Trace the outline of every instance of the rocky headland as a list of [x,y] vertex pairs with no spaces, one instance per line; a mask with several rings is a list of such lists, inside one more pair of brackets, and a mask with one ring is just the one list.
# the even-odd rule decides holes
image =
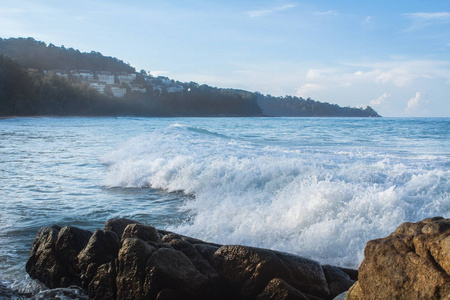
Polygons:
[[26,268],[32,279],[37,279],[51,289],[46,293],[72,293],[73,299],[80,298],[80,290],[91,299],[279,299],[433,299],[450,299],[450,220],[437,217],[414,223],[403,223],[390,236],[368,242],[365,249],[365,257],[358,271],[326,265],[321,265],[316,261],[290,254],[271,250],[235,245],[218,245],[141,224],[132,220],[120,218],[108,220],[104,229],[91,232],[70,226],[62,227],[54,226],[40,229],[34,241]]

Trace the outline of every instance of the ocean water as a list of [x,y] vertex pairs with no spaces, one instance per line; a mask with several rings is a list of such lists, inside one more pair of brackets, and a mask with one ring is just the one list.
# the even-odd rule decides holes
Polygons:
[[363,258],[366,241],[387,235],[404,221],[415,221],[434,216],[450,217],[450,119],[332,118],[14,118],[0,120],[0,279],[4,284],[27,291],[40,288],[26,276],[25,265],[34,236],[40,227],[56,224],[61,226],[72,225],[91,230],[101,228],[107,219],[119,216],[136,219],[146,224],[217,243],[250,245],[294,253],[328,264],[357,268]]

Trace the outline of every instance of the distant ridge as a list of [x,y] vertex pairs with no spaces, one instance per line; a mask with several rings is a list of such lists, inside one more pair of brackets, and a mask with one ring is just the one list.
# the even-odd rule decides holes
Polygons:
[[202,117],[380,117],[377,112],[368,106],[364,109],[360,108],[343,107],[333,104],[293,96],[277,97],[242,90],[217,88],[192,82],[178,82],[165,77],[154,77],[143,70],[136,72],[135,68],[117,58],[105,56],[98,52],[83,53],[72,48],[59,47],[29,38],[0,39],[0,116],[52,115],[61,116],[127,116]]

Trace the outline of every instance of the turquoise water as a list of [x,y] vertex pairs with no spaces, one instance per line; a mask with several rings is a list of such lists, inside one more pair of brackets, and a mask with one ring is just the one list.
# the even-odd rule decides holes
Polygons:
[[218,243],[241,244],[270,248],[306,256],[324,263],[357,268],[363,257],[363,249],[368,240],[387,235],[401,223],[438,215],[450,218],[450,119],[406,119],[258,118],[15,118],[0,120],[0,277],[6,284],[31,289],[24,267],[33,238],[40,227],[55,224],[63,226],[68,224],[92,230],[102,227],[107,219],[118,216],[133,218],[147,224]]

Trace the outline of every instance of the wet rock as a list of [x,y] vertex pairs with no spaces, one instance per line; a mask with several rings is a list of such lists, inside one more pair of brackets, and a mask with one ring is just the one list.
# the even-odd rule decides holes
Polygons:
[[339,268],[332,266],[328,265],[324,265],[323,268],[330,292],[331,297],[333,298],[345,291],[347,291],[355,282],[355,280],[352,280],[348,274],[343,271]]
[[124,230],[122,236],[122,240],[128,238],[137,238],[147,242],[150,242],[161,243],[161,239],[157,229],[151,226],[148,226],[140,224],[129,224]]
[[[53,227],[41,228],[34,240],[26,266],[26,270],[32,279],[38,279],[49,288],[66,287],[70,285],[79,283],[78,277],[70,263],[74,259],[66,259],[66,254],[61,252],[56,249],[59,233],[62,227],[56,226],[51,226]],[[63,249],[62,242],[60,239],[60,245]],[[70,250],[74,253],[77,252]],[[68,244],[72,244],[69,241]]]
[[304,295],[299,291],[288,284],[284,280],[277,278],[271,280],[262,293],[258,295],[257,300],[309,300],[309,298]]
[[81,271],[82,275],[81,276],[83,287],[87,287],[95,275],[99,266],[113,261],[117,256],[120,247],[119,240],[115,232],[102,230],[97,230],[90,238],[87,245],[85,247],[77,256],[78,262],[78,267]]
[[132,238],[127,238],[122,242],[122,246],[118,254],[117,265],[118,263],[116,280],[117,290],[117,299],[143,299],[145,294],[144,290],[144,286],[146,274],[146,268],[147,262],[151,255],[156,249],[140,239]]
[[[161,230],[126,219],[117,218],[106,222],[105,227],[111,230],[98,230],[93,233],[70,226],[62,228],[55,226],[41,229],[38,233],[32,247],[27,265],[27,270],[32,278],[39,279],[49,288],[66,287],[72,284],[80,284],[90,299],[215,299],[219,300],[236,299],[330,299],[341,292],[353,282],[349,275],[354,271],[328,266],[323,266],[312,260],[281,252],[242,246],[223,246]],[[439,232],[439,228],[430,227],[426,231]],[[446,246],[444,242],[436,246],[436,251]],[[55,294],[45,294],[49,297],[60,297]]]
[[97,230],[90,238],[85,248],[79,253],[78,258],[78,262],[81,268],[84,269],[86,265],[93,263],[100,265],[111,261],[115,259],[119,250],[119,239],[115,232],[111,231]]
[[95,276],[93,278],[89,283],[88,288],[88,295],[90,299],[100,299],[105,300],[116,299],[117,292],[116,279],[116,270],[115,261],[101,265],[96,270]]
[[139,222],[131,219],[121,218],[112,218],[114,219],[107,220],[105,223],[105,230],[108,231],[112,231],[116,233],[119,238],[119,240],[122,236],[123,232],[128,225],[131,224],[142,224]]
[[163,238],[164,242],[169,245],[174,249],[180,251],[187,256],[198,270],[203,274],[207,276],[213,277],[217,277],[218,275],[217,271],[212,267],[208,260],[204,259],[203,257],[196,249],[192,244],[183,239],[177,235],[171,235]]
[[358,283],[354,285],[347,295],[347,299],[443,299],[450,296],[450,220],[438,217],[428,219],[415,223],[405,223],[398,227],[395,232],[385,238],[373,240],[368,242],[364,251],[365,257],[359,269]]
[[207,299],[208,281],[206,277],[198,271],[188,257],[181,252],[173,249],[161,248],[154,252],[151,256],[147,263],[145,284],[146,298],[154,299],[164,289],[169,289],[175,291],[179,295],[183,295],[184,298],[191,299]]
[[324,272],[320,264],[314,261],[285,253],[256,248],[240,246],[223,246],[214,253],[215,267],[221,276],[235,288],[240,297],[247,299],[252,299],[259,295],[265,288],[272,279],[277,278],[281,279],[289,285],[301,292],[314,295],[324,298],[329,298],[330,294]]

